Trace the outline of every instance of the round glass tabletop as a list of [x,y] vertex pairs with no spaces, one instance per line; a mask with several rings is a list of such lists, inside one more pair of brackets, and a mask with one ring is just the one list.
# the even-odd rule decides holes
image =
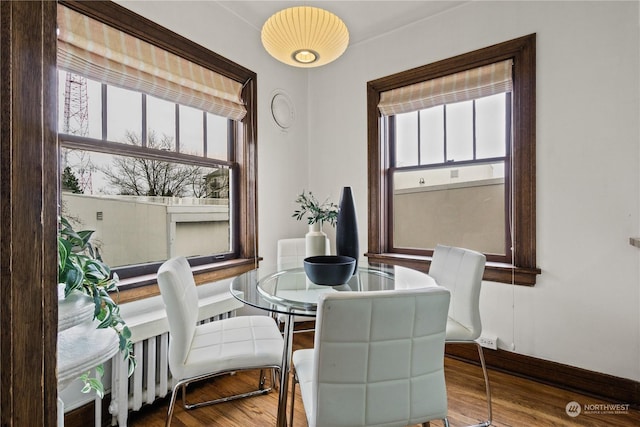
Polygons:
[[302,267],[281,268],[281,269],[262,267],[243,274],[235,278],[230,285],[231,292],[239,300],[251,306],[274,312],[304,316],[315,317],[317,305],[320,295],[333,292],[356,291],[378,291],[432,286],[436,285],[435,281],[429,276],[418,271],[402,267],[383,264],[364,264],[359,267],[356,272],[347,283],[337,286],[316,285],[308,279]]

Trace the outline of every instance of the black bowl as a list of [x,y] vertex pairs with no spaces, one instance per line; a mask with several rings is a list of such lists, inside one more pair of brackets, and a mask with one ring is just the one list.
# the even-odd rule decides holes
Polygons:
[[306,257],[303,262],[306,275],[314,284],[320,285],[335,286],[347,283],[354,273],[355,265],[355,259],[347,256],[329,255],[323,255],[319,256]]

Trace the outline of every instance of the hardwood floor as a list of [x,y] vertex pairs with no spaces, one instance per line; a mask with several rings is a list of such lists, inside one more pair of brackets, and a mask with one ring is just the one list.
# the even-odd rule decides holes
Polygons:
[[[629,409],[617,414],[602,414],[604,408],[595,405],[605,405],[609,403],[585,396],[551,387],[498,372],[490,371],[493,408],[493,426],[531,427],[536,426],[605,426],[636,427],[640,425],[640,411]],[[177,404],[171,426],[180,427],[209,426],[231,427],[275,426],[278,393],[276,391],[267,395],[186,411]],[[450,425],[456,427],[476,423],[486,415],[486,408],[481,369],[477,366],[446,357],[445,363]],[[249,372],[219,378],[209,382],[192,386],[188,393],[189,401],[210,399],[217,393],[228,394],[250,389],[257,384],[257,374]],[[137,413],[131,413],[129,425],[135,427],[164,426],[168,399],[163,399]],[[294,426],[303,427],[307,425],[302,402],[298,392],[295,403]],[[313,343],[313,333],[296,333],[294,337],[294,349],[311,347]],[[582,412],[575,418],[567,416],[566,407],[571,401],[581,404]],[[443,426],[442,421],[432,421],[431,426]]]

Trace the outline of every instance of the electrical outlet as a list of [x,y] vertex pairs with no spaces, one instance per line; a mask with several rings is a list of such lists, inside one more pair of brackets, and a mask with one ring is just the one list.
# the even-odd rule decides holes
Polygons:
[[483,347],[495,350],[497,350],[497,343],[498,339],[497,336],[485,335],[481,335],[477,340],[478,343]]

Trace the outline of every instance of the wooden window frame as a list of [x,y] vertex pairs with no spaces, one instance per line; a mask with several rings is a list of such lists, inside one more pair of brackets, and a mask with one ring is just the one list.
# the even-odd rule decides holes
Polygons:
[[368,251],[366,255],[373,261],[401,264],[428,272],[431,258],[427,256],[394,252],[389,223],[390,211],[389,195],[390,183],[386,172],[389,162],[388,142],[383,138],[382,119],[377,106],[382,92],[455,73],[511,58],[514,62],[512,107],[513,114],[512,127],[513,132],[511,159],[515,173],[512,178],[513,228],[513,263],[487,261],[483,280],[533,286],[540,271],[536,263],[536,152],[535,148],[536,126],[536,99],[535,95],[536,73],[536,34],[526,36],[371,81],[367,83],[368,169]]
[[[100,1],[86,2],[61,0],[61,4],[74,10],[142,40],[243,84],[242,95],[247,112],[242,121],[234,122],[235,144],[229,149],[229,154],[234,156],[230,166],[236,185],[232,196],[236,201],[231,213],[231,220],[237,224],[238,230],[234,244],[235,258],[198,267],[194,274],[220,279],[233,276],[256,267],[258,261],[257,186],[257,94],[256,73],[229,60],[135,13],[124,7],[109,1]],[[133,288],[155,284],[155,274],[146,275],[121,281],[124,287]],[[138,147],[100,141],[108,153],[132,155]],[[95,145],[84,139],[66,135],[64,145],[69,148],[89,149],[96,151]],[[157,294],[157,287],[152,287],[148,292],[137,289],[135,299]],[[171,159],[182,158],[198,162],[198,157],[173,152]],[[162,160],[162,154],[157,154],[158,160]]]

